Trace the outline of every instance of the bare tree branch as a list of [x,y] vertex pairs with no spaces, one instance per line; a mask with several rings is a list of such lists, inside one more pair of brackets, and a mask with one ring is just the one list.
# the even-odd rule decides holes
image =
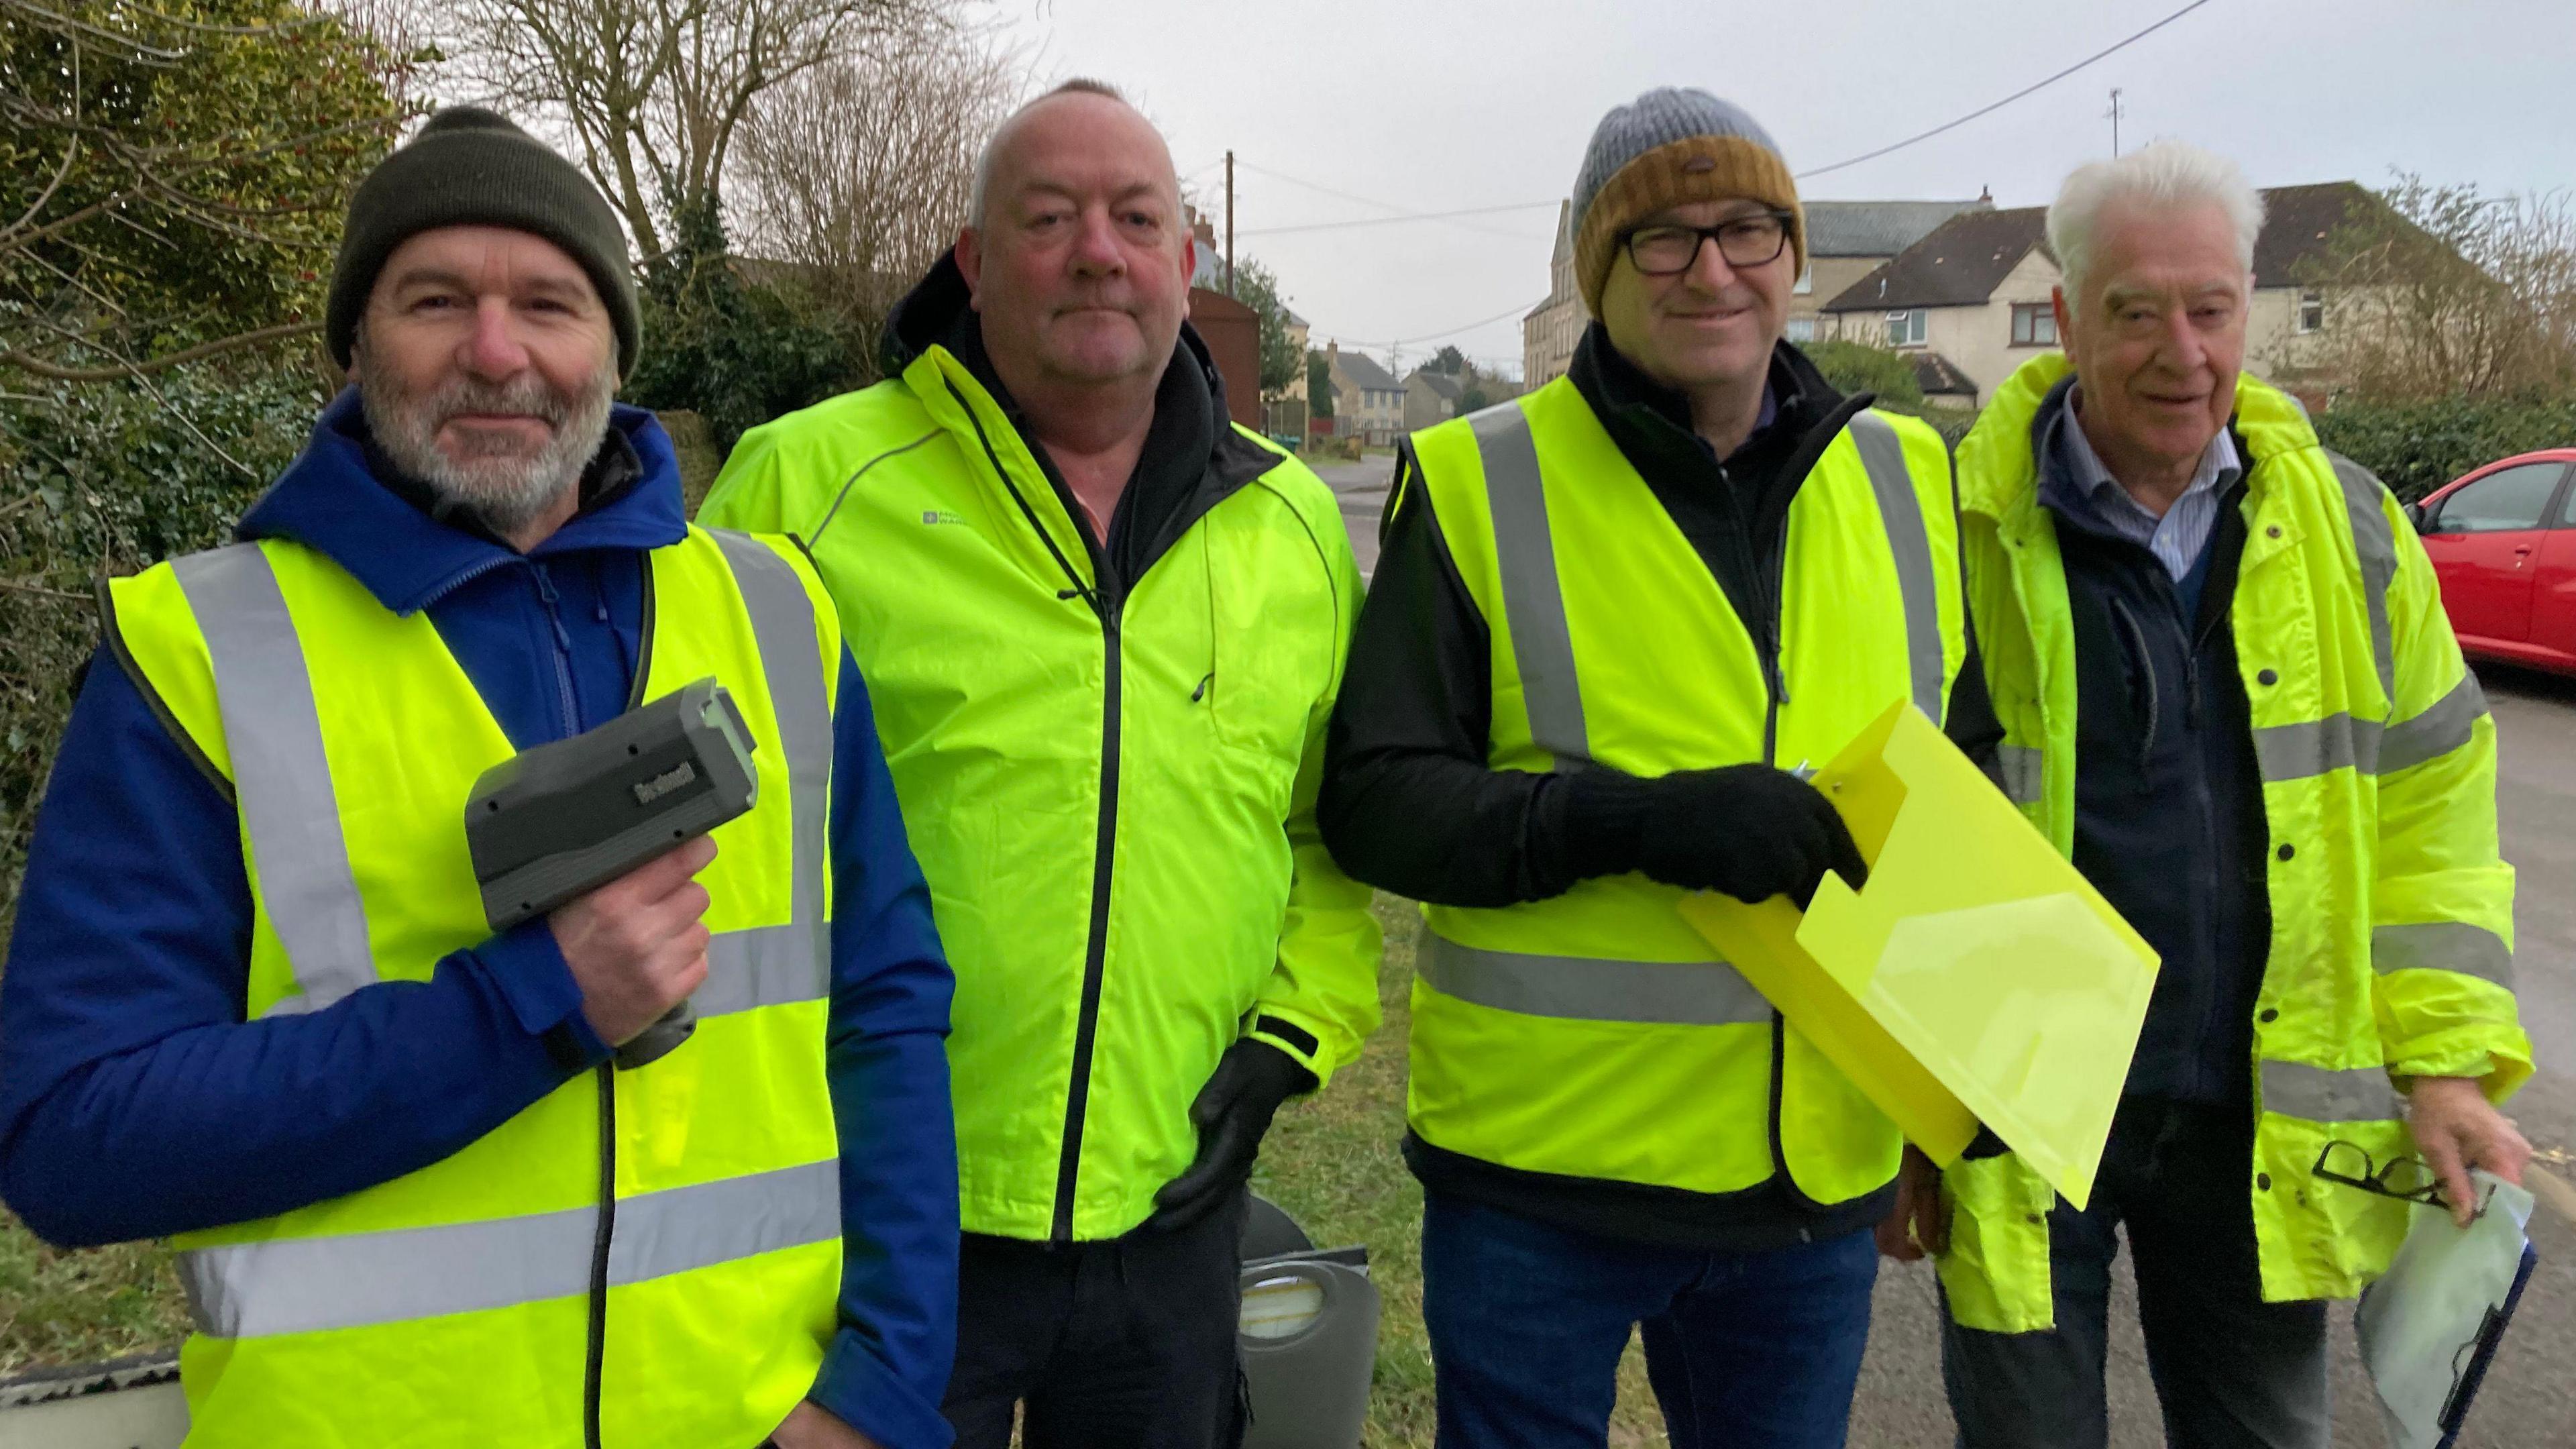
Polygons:
[[138,378],[234,351],[320,331],[320,321],[303,321],[236,334],[142,362],[121,362],[114,366],[83,368],[65,367],[15,351],[0,351],[0,367],[10,367],[46,380],[81,383]]

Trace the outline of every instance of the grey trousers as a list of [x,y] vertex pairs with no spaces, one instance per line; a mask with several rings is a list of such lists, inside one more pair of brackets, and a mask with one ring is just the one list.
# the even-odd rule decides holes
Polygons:
[[2169,1444],[2176,1449],[2326,1449],[2332,1429],[2325,1302],[2262,1303],[2247,1178],[2253,1139],[2246,1109],[2133,1100],[2122,1103],[2088,1210],[2078,1213],[2060,1198],[2049,1224],[2055,1328],[2041,1333],[1999,1334],[1961,1328],[1944,1313],[1944,1376],[1963,1449],[2104,1449],[2108,1431],[2104,1379],[2111,1269],[2124,1228],[2137,1282],[2141,1327]]

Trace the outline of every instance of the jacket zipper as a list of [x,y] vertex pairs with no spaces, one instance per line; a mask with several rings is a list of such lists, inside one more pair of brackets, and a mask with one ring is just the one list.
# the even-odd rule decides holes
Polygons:
[[531,563],[530,567],[551,628],[555,648],[554,661],[560,714],[566,737],[580,733],[582,727],[570,672],[570,662],[573,646],[560,614],[560,597],[543,565]]
[[[1115,871],[1116,822],[1120,766],[1122,663],[1120,616],[1123,601],[1085,583],[1042,524],[1000,460],[981,421],[953,383],[943,376],[942,382],[968,420],[997,478],[1072,585],[1058,594],[1060,600],[1083,599],[1102,626],[1105,653],[1100,788],[1093,882],[1083,976],[1050,1231],[1051,1244],[1072,1242],[1074,1204],[1103,983],[1109,910]],[[1106,577],[1104,557],[1083,533],[1096,578]]]
[[1120,772],[1122,662],[1121,601],[1095,589],[1088,595],[1104,631],[1105,662],[1100,793],[1089,926],[1050,1236],[1052,1243],[1072,1242],[1074,1207],[1105,966],[1106,942],[1113,883]]

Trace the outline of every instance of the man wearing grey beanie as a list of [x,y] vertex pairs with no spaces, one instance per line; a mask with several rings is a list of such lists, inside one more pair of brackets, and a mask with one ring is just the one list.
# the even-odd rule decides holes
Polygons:
[[[574,166],[489,110],[440,112],[356,188],[331,287],[325,338],[354,383],[324,409],[305,448],[240,520],[235,541],[103,586],[104,639],[79,691],[28,855],[0,1006],[0,1193],[40,1235],[67,1246],[171,1236],[197,1330],[180,1353],[192,1445],[869,1449],[946,1449],[939,1403],[952,1361],[958,1214],[944,1041],[951,982],[866,701],[820,584],[792,539],[689,528],[672,444],[649,412],[611,402],[641,338],[626,245],[615,213]],[[731,695],[759,787],[748,812],[540,915],[495,929],[479,884],[467,813],[483,773],[712,677]],[[605,781],[579,801],[592,822],[632,832],[647,786]],[[685,999],[698,1027],[658,1055],[629,1046]],[[655,796],[690,786],[689,764],[648,755]]]
[[1417,433],[1401,451],[1382,552],[1332,724],[1318,816],[1329,848],[1352,876],[1426,903],[1412,1018],[1407,1161],[1425,1186],[1424,1277],[1442,1447],[1603,1445],[1620,1355],[1637,1327],[1674,1446],[1839,1447],[1866,1339],[1878,1224],[1889,1212],[1903,1143],[1896,1129],[1685,924],[1674,907],[1690,890],[1805,903],[1829,870],[1858,886],[1862,857],[1834,809],[1799,776],[1904,700],[1978,754],[1997,737],[1964,620],[1950,460],[1931,428],[1840,395],[1783,336],[1787,299],[1805,261],[1805,222],[1791,171],[1768,132],[1740,108],[1697,89],[1659,89],[1607,114],[1582,160],[1571,205],[1576,271],[1592,320],[1567,375],[1515,401]]

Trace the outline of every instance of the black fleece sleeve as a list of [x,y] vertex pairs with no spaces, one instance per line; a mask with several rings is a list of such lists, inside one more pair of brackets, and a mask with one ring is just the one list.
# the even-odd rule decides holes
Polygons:
[[1550,774],[1497,770],[1488,765],[1491,687],[1489,628],[1451,561],[1408,453],[1400,456],[1379,556],[1330,729],[1317,815],[1324,840],[1343,869],[1357,880],[1424,902],[1491,908],[1560,895],[1579,879],[1633,869],[1644,782],[1603,770]]

